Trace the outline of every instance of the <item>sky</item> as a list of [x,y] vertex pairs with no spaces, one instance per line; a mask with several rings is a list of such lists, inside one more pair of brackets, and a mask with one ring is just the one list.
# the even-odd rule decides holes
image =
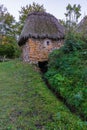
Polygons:
[[81,20],[86,14],[87,16],[87,0],[0,0],[0,5],[3,4],[5,8],[6,7],[8,11],[8,12],[14,16],[17,21],[18,21],[19,16],[19,12],[21,9],[21,7],[31,4],[34,2],[44,6],[45,10],[46,8],[46,12],[47,12],[54,15],[56,18],[65,20],[65,16],[64,14],[66,11],[66,6],[70,3],[71,5],[76,4],[78,5],[79,3],[81,6],[81,14],[82,14],[80,18]]

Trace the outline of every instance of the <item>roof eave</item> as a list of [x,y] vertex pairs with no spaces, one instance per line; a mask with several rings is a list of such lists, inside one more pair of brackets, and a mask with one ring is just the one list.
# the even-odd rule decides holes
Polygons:
[[21,46],[25,44],[29,38],[40,39],[46,39],[47,38],[53,40],[63,40],[65,36],[64,35],[60,37],[56,36],[46,36],[48,35],[44,36],[46,35],[42,36],[37,35],[39,36],[34,35],[32,36],[28,35],[30,36],[25,37],[21,37],[18,42],[18,45]]

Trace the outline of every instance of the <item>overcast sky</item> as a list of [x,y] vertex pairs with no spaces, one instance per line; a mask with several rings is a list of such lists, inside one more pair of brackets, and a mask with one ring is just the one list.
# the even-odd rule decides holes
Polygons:
[[39,3],[41,5],[43,4],[45,9],[46,9],[47,12],[52,14],[58,18],[59,19],[65,19],[64,13],[66,12],[66,7],[68,4],[69,2],[71,5],[76,4],[80,4],[81,6],[81,8],[82,12],[81,10],[82,15],[80,19],[86,15],[87,13],[87,0],[0,0],[0,4],[2,4],[8,9],[8,13],[9,11],[11,15],[12,14],[16,19],[17,21],[19,17],[19,12],[17,11],[21,10],[21,7],[28,5],[34,3],[32,2]]

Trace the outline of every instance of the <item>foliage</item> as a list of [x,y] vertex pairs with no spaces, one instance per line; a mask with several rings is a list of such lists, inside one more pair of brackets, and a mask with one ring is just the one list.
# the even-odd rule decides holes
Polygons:
[[66,21],[62,19],[59,19],[60,24],[64,26],[66,29]]
[[7,9],[2,5],[0,5],[0,45],[2,42],[2,40],[4,32],[4,20],[5,14],[7,11]]
[[13,46],[11,45],[6,45],[8,44],[4,45],[0,45],[0,56],[5,56],[11,58],[14,56],[14,51],[15,53]]
[[32,2],[34,3],[24,6],[26,7],[21,7],[21,10],[19,12],[20,16],[19,14],[19,34],[20,34],[22,29],[24,25],[24,23],[29,13],[36,12],[45,12],[45,10],[43,6],[44,5],[39,5],[38,3]]
[[3,5],[0,5],[0,56],[4,56],[8,58],[19,57],[20,53],[20,51],[17,45],[16,46],[17,40],[17,34],[18,36],[17,32],[18,30],[17,28],[17,24],[14,17],[7,11],[7,7],[6,9]]
[[81,6],[79,5],[74,4],[73,6],[70,4],[68,4],[66,8],[66,14],[65,12],[66,20],[66,26],[67,30],[70,30],[75,29],[76,25],[78,22],[78,20],[81,15],[80,11],[81,13]]
[[5,36],[9,39],[6,40],[12,39],[16,41],[17,43],[18,35],[18,24],[13,16],[9,13],[8,12],[5,16],[5,23],[4,21],[5,27],[4,26],[5,30],[4,28],[5,32]]
[[38,71],[35,71],[35,67],[30,65],[31,64],[24,64],[23,62],[15,60],[15,61],[0,63],[0,109],[1,107],[0,116],[0,129],[3,130],[42,130],[40,129],[49,130],[86,130],[87,126],[86,122],[81,121],[79,118],[72,114],[71,113],[66,106],[57,99],[56,98],[47,87],[44,83]]
[[20,51],[18,47],[13,45],[14,44],[1,44],[0,47],[0,56],[4,57],[5,56],[7,58],[12,58],[19,57],[20,53]]
[[12,37],[10,38],[16,41],[17,41],[17,33],[18,29],[17,28],[17,24],[14,17],[12,17],[14,16],[10,14],[7,10],[7,8],[6,8],[2,5],[0,5],[0,44],[3,44],[5,38],[6,38],[6,42],[9,42],[10,37]]
[[52,89],[53,89],[61,95],[72,108],[73,106],[76,110],[78,115],[83,115],[85,121],[86,119],[87,121],[87,95],[86,97],[87,91],[87,43],[86,43],[80,40],[78,36],[76,37],[75,35],[75,38],[73,33],[73,35],[69,34],[71,35],[67,37],[65,41],[64,48],[63,46],[60,50],[56,50],[51,53],[49,57],[48,71],[47,72],[45,75],[45,77],[49,82],[51,85]]
[[82,49],[82,48],[85,44],[84,40],[83,42],[81,38],[80,39],[80,34],[79,36],[76,32],[72,33],[74,32],[69,32],[66,36],[65,40],[65,44],[63,48],[65,53],[70,53],[70,52]]
[[[0,25],[2,25],[4,21],[4,17],[7,12],[7,8],[6,8],[2,5],[0,5]],[[0,29],[0,31],[1,31],[1,30]]]

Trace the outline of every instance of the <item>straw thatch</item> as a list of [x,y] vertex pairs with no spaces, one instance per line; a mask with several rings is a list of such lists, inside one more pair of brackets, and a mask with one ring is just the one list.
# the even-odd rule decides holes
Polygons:
[[85,16],[80,22],[77,27],[77,31],[83,33],[87,35],[87,16]]
[[48,13],[44,12],[32,12],[34,13],[30,13],[27,18],[25,22],[25,24],[20,36],[18,44],[21,45],[23,45],[28,39],[29,38],[37,38],[35,39],[39,38],[44,39],[42,38],[56,39],[54,40],[63,39],[64,37],[64,29],[63,27],[54,16]]

